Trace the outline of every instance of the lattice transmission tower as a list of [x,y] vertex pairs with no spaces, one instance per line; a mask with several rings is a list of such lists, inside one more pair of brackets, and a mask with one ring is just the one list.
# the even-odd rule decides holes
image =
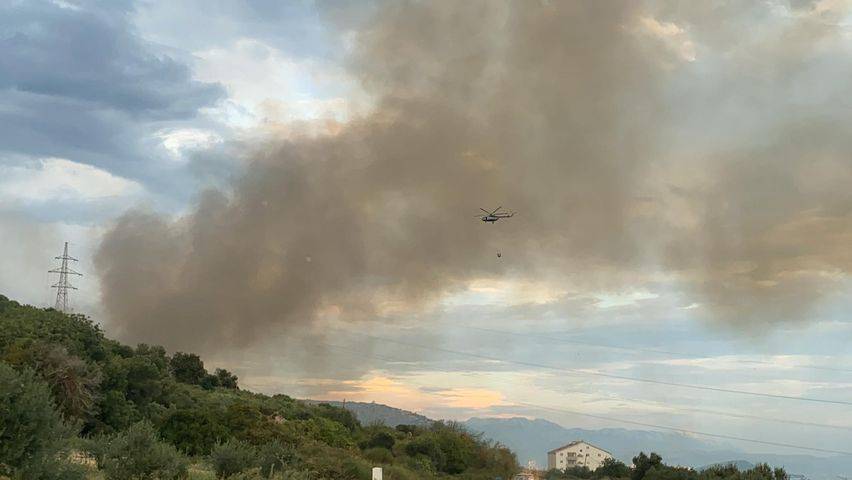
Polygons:
[[69,275],[75,275],[82,276],[82,274],[75,271],[69,267],[69,261],[77,262],[78,260],[68,255],[68,242],[64,242],[64,247],[63,254],[54,258],[62,261],[59,268],[50,270],[49,273],[55,273],[59,274],[59,281],[51,287],[57,289],[57,294],[54,309],[64,312],[69,312],[68,299],[68,291],[78,289],[70,284]]

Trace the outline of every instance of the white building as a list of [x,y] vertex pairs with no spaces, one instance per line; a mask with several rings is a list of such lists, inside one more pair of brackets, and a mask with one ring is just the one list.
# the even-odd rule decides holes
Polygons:
[[601,466],[607,458],[613,458],[610,453],[602,449],[580,440],[578,440],[548,452],[548,469],[556,469],[563,470],[567,468],[586,466],[590,470],[594,470]]

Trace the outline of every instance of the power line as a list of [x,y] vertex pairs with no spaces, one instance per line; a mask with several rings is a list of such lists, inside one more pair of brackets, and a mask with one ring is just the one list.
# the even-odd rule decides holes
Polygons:
[[761,440],[728,435],[711,433],[681,428],[635,421],[599,415],[584,413],[560,408],[550,407],[520,402],[514,402],[518,405],[564,413],[609,421],[613,422],[666,430],[714,438],[739,441],[772,446],[843,455],[852,455],[852,451],[844,451],[818,448],[786,443]]
[[[560,343],[584,346],[596,348],[617,350],[634,352],[639,353],[649,353],[674,357],[697,359],[707,359],[708,355],[692,354],[656,349],[651,349],[631,347],[570,339],[566,339],[561,337],[550,337],[542,335],[508,331],[488,328],[463,325],[455,325],[456,327],[492,333],[518,337],[533,338],[553,343]],[[819,370],[852,373],[852,369],[836,367],[832,367],[816,365],[791,365],[790,368]],[[760,360],[737,359],[736,362],[741,363],[777,366],[775,362]]]
[[644,383],[671,386],[706,391],[788,400],[852,406],[852,402],[811,397],[803,397],[725,388],[675,382],[623,375],[611,374],[593,370],[557,366],[533,362],[503,359],[497,357],[431,346],[426,346],[358,332],[348,332],[382,341],[417,348],[436,351],[486,360],[513,364],[530,367],[548,369],[576,374]]
[[[611,399],[642,404],[650,406],[664,406],[669,409],[679,411],[706,414],[740,419],[757,420],[767,422],[821,428],[840,430],[845,431],[852,431],[852,426],[835,425],[813,422],[800,421],[796,420],[767,417],[745,414],[726,412],[715,410],[682,407],[621,396],[618,396]],[[361,350],[351,348],[339,345],[324,343],[323,345],[345,351],[356,355],[370,357],[390,363],[414,363],[412,361],[375,354],[374,353],[366,354]]]
[[[636,421],[608,416],[585,413],[566,409],[523,402],[513,402],[513,405],[580,416],[624,424],[671,431],[713,438],[729,440],[809,451],[843,455],[852,455],[852,451],[846,451],[818,448],[780,442],[775,442],[723,434],[719,434],[657,424]],[[356,355],[372,357],[391,362],[406,362],[406,360],[393,358],[385,356],[372,354],[365,355],[363,352],[338,345],[330,344],[324,344],[327,346],[347,350]]]
[[70,284],[69,275],[75,275],[82,276],[82,274],[75,271],[69,267],[68,261],[78,262],[77,259],[68,255],[68,242],[64,242],[64,247],[63,254],[54,258],[62,261],[59,268],[50,270],[49,273],[55,273],[59,274],[58,282],[51,287],[57,289],[57,293],[55,303],[55,309],[66,313],[70,311],[68,305],[68,291],[78,289]]

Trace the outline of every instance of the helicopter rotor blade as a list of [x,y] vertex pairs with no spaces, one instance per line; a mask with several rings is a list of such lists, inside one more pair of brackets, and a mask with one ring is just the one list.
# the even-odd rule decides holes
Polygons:
[[480,207],[480,211],[481,210],[487,214],[489,214],[491,213],[486,210]]
[[502,208],[502,206],[498,206],[494,211],[489,213],[491,215],[493,215],[497,212]]

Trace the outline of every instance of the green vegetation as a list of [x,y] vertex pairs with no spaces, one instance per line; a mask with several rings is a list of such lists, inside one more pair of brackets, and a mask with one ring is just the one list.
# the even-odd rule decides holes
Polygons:
[[95,456],[99,470],[103,470],[105,477],[110,480],[155,478],[165,480],[176,480],[187,476],[188,461],[174,446],[161,440],[153,425],[145,421],[130,426],[127,430],[107,436],[97,438],[90,442],[89,451]]
[[734,465],[717,466],[699,472],[693,469],[685,467],[671,466],[664,464],[660,455],[652,452],[649,457],[645,453],[641,453],[633,459],[633,468],[631,469],[620,461],[609,459],[594,472],[585,467],[573,467],[563,471],[557,470],[550,470],[544,475],[545,480],[560,480],[564,479],[581,480],[595,479],[664,480],[789,480],[786,472],[780,468],[772,469],[766,464],[758,465],[748,470],[741,471]]
[[0,363],[0,475],[18,479],[79,479],[83,477],[82,469],[76,467],[67,462],[62,462],[61,458],[68,455],[73,432],[70,426],[64,421],[55,407],[50,390],[45,382],[39,380],[34,372],[27,368],[18,373],[7,365]]
[[510,450],[486,441],[453,424],[438,423],[428,427],[402,426],[398,428],[360,425],[349,411],[327,405],[309,405],[284,395],[267,396],[238,389],[238,378],[223,368],[209,374],[199,356],[181,351],[170,356],[162,347],[141,344],[133,348],[104,337],[100,328],[85,317],[21,305],[0,295],[0,478],[23,479],[217,479],[369,479],[371,466],[383,465],[386,480],[443,478],[476,479],[510,478],[518,466]]

